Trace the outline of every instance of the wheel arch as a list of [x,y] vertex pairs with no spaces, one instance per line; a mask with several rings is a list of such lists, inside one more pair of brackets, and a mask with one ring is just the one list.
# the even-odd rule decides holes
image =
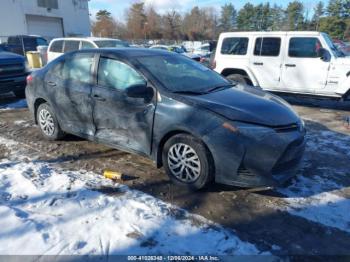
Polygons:
[[259,84],[257,80],[253,74],[248,68],[225,68],[221,73],[221,75],[225,76],[225,77],[231,74],[239,74],[248,77],[248,79],[247,79],[250,83],[251,85],[255,86],[259,86]]
[[196,135],[191,132],[183,130],[174,130],[165,134],[160,141],[157,146],[156,158],[156,162],[157,168],[161,168],[163,166],[162,157],[164,146],[168,140],[175,136],[180,134],[184,134],[192,136],[197,139],[200,140],[208,151],[212,159],[212,160],[214,167],[213,167],[215,171],[215,163],[213,155],[210,149],[203,139],[200,138],[200,136]]
[[35,124],[38,124],[37,115],[37,111],[40,105],[45,104],[43,103],[48,103],[46,102],[48,101],[43,98],[37,98],[34,103],[34,118]]

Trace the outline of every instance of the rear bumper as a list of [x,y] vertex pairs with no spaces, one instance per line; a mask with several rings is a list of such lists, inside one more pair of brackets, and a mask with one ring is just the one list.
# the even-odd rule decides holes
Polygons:
[[11,92],[14,92],[24,90],[26,85],[26,80],[27,74],[19,76],[6,78],[7,77],[0,78],[0,94]]
[[299,129],[286,132],[278,132],[274,129],[262,127],[256,127],[247,125],[242,128],[238,126],[239,132],[235,133],[220,127],[213,131],[205,140],[213,156],[215,164],[215,179],[217,183],[243,187],[275,187],[281,185],[296,174],[299,168],[305,149],[305,130]]

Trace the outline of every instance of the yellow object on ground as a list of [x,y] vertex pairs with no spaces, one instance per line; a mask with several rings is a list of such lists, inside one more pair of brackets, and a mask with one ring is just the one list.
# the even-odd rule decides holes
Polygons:
[[110,179],[114,180],[118,180],[122,179],[123,176],[122,173],[114,171],[106,170],[104,172],[104,177]]
[[28,62],[30,68],[41,68],[42,66],[42,64],[40,56],[40,52],[34,51],[30,51],[26,53],[27,58]]

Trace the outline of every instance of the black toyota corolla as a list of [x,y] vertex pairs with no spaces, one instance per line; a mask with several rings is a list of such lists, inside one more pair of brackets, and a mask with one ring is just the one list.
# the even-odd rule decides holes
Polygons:
[[192,189],[201,189],[213,181],[224,184],[246,187],[257,187],[276,186],[294,175],[304,151],[305,144],[304,140],[305,132],[304,123],[286,102],[278,97],[254,88],[230,82],[213,71],[192,60],[180,55],[166,51],[143,49],[103,49],[80,51],[64,55],[28,77],[26,92],[29,108],[44,137],[50,140],[61,139],[66,132],[108,145],[115,148],[149,157],[156,163],[157,167],[164,167],[171,180]]

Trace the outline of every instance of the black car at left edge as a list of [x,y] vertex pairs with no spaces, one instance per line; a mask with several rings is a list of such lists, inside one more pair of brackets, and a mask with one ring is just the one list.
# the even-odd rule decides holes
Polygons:
[[0,47],[0,94],[12,92],[19,98],[23,98],[25,95],[26,78],[28,74],[28,70],[26,66],[26,61],[24,57],[13,53],[8,52]]
[[44,137],[51,140],[61,139],[65,133],[74,134],[122,150],[151,158],[159,168],[163,166],[173,182],[186,186],[191,189],[201,189],[212,182],[245,187],[271,187],[281,184],[296,173],[305,148],[305,130],[304,123],[288,104],[280,98],[255,88],[232,83],[206,67],[186,57],[165,50],[132,49],[106,49],[78,51],[61,56],[42,69],[32,73],[28,80],[26,95],[29,108]]

